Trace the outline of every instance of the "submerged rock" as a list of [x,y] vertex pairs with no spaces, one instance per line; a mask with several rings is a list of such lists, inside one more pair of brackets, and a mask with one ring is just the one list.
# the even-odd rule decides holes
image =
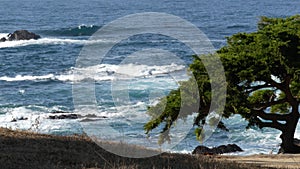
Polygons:
[[193,154],[211,155],[220,154],[226,153],[239,152],[243,151],[240,147],[235,144],[230,144],[226,145],[222,145],[217,147],[209,148],[205,146],[197,146],[192,153]]

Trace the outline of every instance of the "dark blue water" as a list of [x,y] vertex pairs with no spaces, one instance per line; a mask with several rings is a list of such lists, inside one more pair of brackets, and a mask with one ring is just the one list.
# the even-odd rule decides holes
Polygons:
[[[6,42],[0,43],[0,126],[35,130],[39,132],[61,134],[81,133],[82,129],[76,120],[51,121],[47,119],[47,115],[54,111],[61,111],[74,112],[72,93],[72,84],[75,83],[71,73],[76,69],[76,60],[83,46],[88,43],[88,38],[100,28],[118,18],[131,14],[143,12],[161,12],[176,15],[194,24],[206,34],[216,49],[226,44],[226,37],[239,32],[251,32],[256,30],[256,26],[260,16],[279,17],[284,17],[298,14],[300,10],[300,1],[290,1],[280,0],[274,1],[266,0],[244,1],[235,0],[221,1],[214,0],[210,1],[196,0],[185,1],[181,0],[152,1],[140,0],[127,1],[115,0],[110,1],[94,0],[85,1],[79,0],[49,1],[29,0],[20,1],[12,0],[0,0],[0,34],[4,35],[20,29],[26,29],[41,35],[42,39],[36,41]],[[105,116],[110,112],[121,113],[112,117],[115,125],[124,123],[119,120],[125,113],[115,109],[111,91],[111,77],[107,72],[116,70],[115,66],[121,63],[126,56],[145,48],[156,48],[167,49],[177,55],[187,64],[191,62],[193,53],[182,44],[164,36],[147,34],[126,39],[116,46],[98,66],[94,67],[100,75],[95,78],[96,84],[96,95],[99,109]],[[170,90],[178,85],[164,74],[179,71],[180,64],[171,65],[169,59],[160,59],[161,65],[140,66],[136,69],[147,72],[154,70],[160,72],[155,77],[141,81],[131,81],[130,95],[132,101],[127,107],[131,117],[144,119],[142,108],[152,103],[147,99],[150,91],[159,90],[166,94]],[[253,129],[249,131],[242,129],[246,123],[238,117],[234,117],[226,122],[233,130],[229,133],[217,132],[206,144],[210,146],[234,142],[243,145],[248,154],[261,152],[265,153],[272,149],[276,149],[279,142],[277,131],[271,130],[260,131]],[[141,123],[132,123],[131,127],[120,125],[122,130],[126,130],[127,134],[137,138],[143,136]],[[185,140],[177,147],[176,151],[190,151],[197,143],[194,139],[193,134],[189,134]],[[15,118],[25,117],[29,120],[14,122],[10,122]],[[40,121],[38,127],[33,125]],[[253,142],[248,144],[246,140]],[[139,116],[134,114],[140,112]]]

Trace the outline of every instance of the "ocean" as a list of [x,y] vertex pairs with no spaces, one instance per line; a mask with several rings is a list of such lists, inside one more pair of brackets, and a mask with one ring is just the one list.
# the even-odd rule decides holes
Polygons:
[[[104,45],[112,42],[92,40],[91,36],[100,29],[119,18],[138,13],[149,12],[156,12],[174,15],[183,19],[193,24],[204,33],[217,50],[226,44],[226,37],[239,32],[252,32],[256,30],[260,16],[277,17],[286,17],[300,13],[300,1],[294,0],[289,1],[283,0],[259,0],[243,1],[235,0],[221,1],[213,0],[209,1],[199,0],[168,0],[160,1],[132,0],[128,1],[114,0],[109,1],[97,0],[68,0],[60,1],[42,0],[25,0],[21,2],[16,0],[0,0],[0,38],[16,30],[25,29],[40,35],[42,38],[37,40],[0,42],[0,126],[15,129],[30,130],[41,133],[64,135],[87,133],[115,141],[119,141],[151,147],[155,147],[158,139],[159,131],[154,131],[150,138],[145,133],[142,126],[151,118],[145,113],[147,106],[155,104],[159,98],[165,95],[171,90],[178,87],[178,80],[186,79],[186,69],[188,64],[192,62],[192,56],[193,52],[184,45],[169,37],[153,34],[136,35],[123,40],[117,44],[106,54],[104,59],[87,68],[79,68],[76,64],[84,46],[89,45]],[[272,129],[263,129],[253,128],[246,130],[247,122],[237,115],[223,120],[230,132],[217,130],[203,144],[207,146],[218,146],[222,144],[236,144],[246,151],[237,154],[242,155],[274,152],[278,150],[280,142],[279,131]],[[80,69],[95,73],[92,79],[95,89],[97,113],[86,110],[77,110],[74,104],[73,90],[74,85],[92,80],[84,77],[74,79],[74,73]],[[173,137],[178,137],[180,141],[171,147],[166,146],[166,151],[185,153],[190,153],[199,143],[195,138],[191,125],[186,133],[178,131]],[[58,115],[52,112],[86,113],[91,118],[65,119],[49,119],[49,116]],[[127,101],[120,102],[114,93],[124,93],[128,95]],[[129,79],[117,81],[113,80],[116,74],[129,75]],[[300,124],[297,125],[296,137],[300,138]],[[106,130],[108,126],[112,127],[118,135],[111,134],[111,130]],[[160,50],[168,50],[167,56],[160,55]],[[140,54],[146,57],[139,58]],[[146,52],[149,48],[154,50]],[[175,60],[172,54],[176,55]]]

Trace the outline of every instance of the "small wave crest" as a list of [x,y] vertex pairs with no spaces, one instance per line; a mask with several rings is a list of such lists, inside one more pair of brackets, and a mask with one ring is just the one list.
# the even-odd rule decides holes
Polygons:
[[249,25],[245,24],[230,24],[232,25],[227,25],[227,28],[230,29],[245,29],[251,27]]
[[76,27],[67,28],[63,28],[54,30],[47,30],[41,31],[41,33],[46,35],[53,36],[90,36],[94,34],[97,30],[101,28],[100,26],[93,25],[87,26],[89,25],[80,25]]

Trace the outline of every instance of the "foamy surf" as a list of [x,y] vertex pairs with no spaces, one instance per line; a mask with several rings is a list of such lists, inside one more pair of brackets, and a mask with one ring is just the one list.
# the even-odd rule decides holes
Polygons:
[[88,67],[84,68],[72,68],[67,72],[55,75],[56,74],[38,75],[40,76],[28,75],[17,75],[14,77],[4,76],[0,77],[0,81],[14,82],[15,81],[39,81],[56,80],[66,82],[78,82],[83,81],[87,79],[92,79],[96,81],[106,81],[113,80],[117,78],[135,78],[140,77],[144,78],[152,76],[153,77],[170,73],[177,71],[185,70],[185,66],[172,63],[172,64],[168,65],[156,66],[141,65],[129,64],[120,65],[102,64]]
[[[3,48],[8,48],[21,47],[31,45],[67,45],[71,44],[82,45],[88,45],[106,43],[115,43],[115,41],[107,39],[106,40],[101,39],[95,40],[86,39],[70,38],[56,38],[48,37],[44,37],[36,40],[32,39],[30,40],[26,40],[10,41],[0,42],[0,49]],[[151,43],[162,43],[169,42],[169,43],[173,42],[177,42],[177,40],[152,40]],[[0,39],[4,37],[7,39],[9,33],[0,33]],[[224,43],[225,41],[226,40],[221,40],[215,39],[217,40],[209,40],[212,42],[220,42]],[[135,41],[131,43],[145,43],[145,41]],[[188,42],[193,42],[191,41],[185,41]],[[194,41],[197,42],[199,41]]]
[[62,45],[75,44],[80,45],[91,44],[95,44],[103,42],[102,40],[87,40],[69,39],[51,38],[40,38],[42,39],[34,40],[28,40],[10,41],[0,42],[0,48],[6,48],[21,47],[31,45]]
[[9,33],[0,33],[0,39],[3,38],[7,38]]

